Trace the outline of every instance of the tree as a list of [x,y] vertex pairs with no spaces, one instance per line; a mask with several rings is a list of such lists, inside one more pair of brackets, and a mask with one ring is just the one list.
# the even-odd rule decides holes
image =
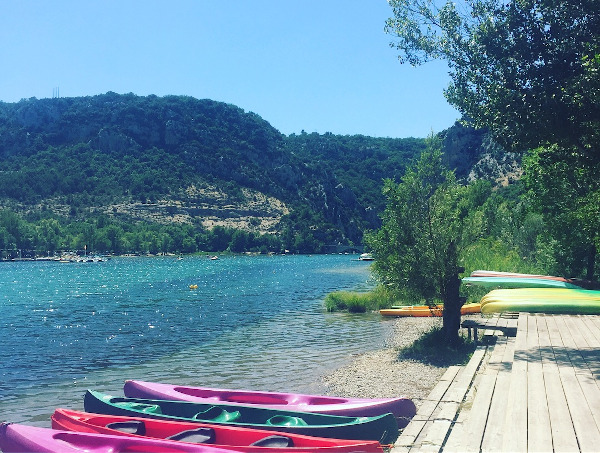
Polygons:
[[[390,0],[394,16],[386,22],[386,31],[398,37],[394,45],[401,52],[400,61],[418,65],[432,59],[443,59],[448,62],[452,81],[445,91],[446,99],[478,127],[488,127],[495,139],[506,147],[520,152],[538,148],[545,149],[544,157],[528,167],[540,175],[551,175],[559,180],[543,179],[553,187],[564,186],[567,192],[537,199],[538,205],[543,206],[546,219],[556,233],[568,226],[586,233],[578,237],[577,249],[587,249],[586,277],[590,278],[594,273],[600,219],[592,214],[597,211],[598,188],[596,184],[586,187],[577,181],[571,186],[573,176],[581,165],[587,175],[584,179],[597,175],[600,164],[600,84],[598,76],[600,65],[600,0],[465,0],[458,6],[449,0],[439,8],[435,0]],[[548,214],[564,208],[562,221],[556,222]],[[577,253],[567,258],[572,264],[582,257]],[[555,172],[558,167],[568,168],[568,173]],[[566,202],[571,195],[578,197],[570,203]]]
[[524,162],[525,167],[524,180],[529,191],[529,195],[536,205],[537,209],[545,213],[546,222],[553,235],[562,244],[556,259],[559,266],[557,271],[568,276],[584,275],[587,280],[594,280],[597,252],[600,248],[600,167],[597,160],[587,154],[571,149],[567,150],[554,146],[535,149],[526,154]]
[[459,341],[458,333],[460,326],[460,309],[464,301],[459,296],[459,254],[461,249],[471,241],[478,227],[476,222],[465,222],[472,208],[470,200],[475,200],[479,197],[469,197],[469,188],[458,184],[453,173],[443,166],[438,142],[431,138],[428,148],[414,165],[408,168],[401,182],[397,184],[387,179],[383,190],[388,202],[382,217],[382,225],[380,229],[366,236],[366,242],[375,255],[374,270],[383,285],[406,292],[416,298],[424,299],[430,305],[439,299],[444,303],[443,328],[446,341],[453,346]]
[[498,141],[508,147],[522,150],[548,144],[594,146],[598,145],[599,103],[597,93],[580,91],[581,85],[590,85],[589,71],[593,70],[598,53],[598,34],[600,29],[599,0],[465,0],[458,5],[448,0],[441,8],[435,0],[390,0],[394,16],[386,22],[386,31],[398,37],[393,45],[401,52],[399,60],[416,66],[432,59],[444,59],[448,62],[452,81],[445,93],[448,100],[479,127],[489,127]]

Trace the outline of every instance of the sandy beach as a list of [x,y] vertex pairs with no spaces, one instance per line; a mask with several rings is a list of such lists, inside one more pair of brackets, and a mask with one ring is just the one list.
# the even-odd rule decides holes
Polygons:
[[422,363],[414,360],[406,360],[399,357],[399,353],[402,348],[410,345],[424,333],[428,331],[435,325],[441,325],[441,318],[413,318],[397,318],[392,333],[386,341],[386,348],[360,355],[348,365],[335,371],[323,378],[329,394],[342,396],[370,398],[404,396],[411,398],[418,407],[431,390],[438,382],[447,368]]

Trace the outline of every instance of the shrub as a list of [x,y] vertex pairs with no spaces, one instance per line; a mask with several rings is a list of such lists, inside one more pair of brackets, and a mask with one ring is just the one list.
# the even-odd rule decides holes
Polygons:
[[325,299],[325,306],[326,310],[331,312],[336,311],[347,311],[353,313],[364,313],[368,311],[373,311],[392,306],[398,299],[398,295],[382,286],[378,286],[371,291],[365,292],[339,291],[328,294]]

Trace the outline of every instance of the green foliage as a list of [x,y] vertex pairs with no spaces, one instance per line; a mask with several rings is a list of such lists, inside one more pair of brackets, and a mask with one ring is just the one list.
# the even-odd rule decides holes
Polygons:
[[556,271],[563,275],[582,277],[592,280],[598,271],[597,252],[600,248],[600,157],[577,149],[567,149],[555,146],[534,149],[525,155],[525,183],[529,190],[528,195],[537,210],[544,218],[553,238],[561,244],[560,250],[556,249]]
[[460,327],[460,308],[462,304],[459,295],[459,253],[483,231],[483,220],[478,207],[485,199],[485,195],[489,190],[489,185],[479,184],[468,187],[457,184],[453,173],[443,165],[438,141],[431,138],[427,149],[415,163],[408,168],[401,182],[397,184],[387,180],[384,189],[388,202],[382,217],[383,223],[379,230],[367,236],[366,240],[375,257],[373,268],[381,283],[397,291],[403,291],[416,298],[421,298],[431,305],[437,299],[444,303],[443,327],[446,343],[459,346],[458,331]]
[[[553,237],[561,246],[554,249],[554,260],[558,271],[592,280],[598,270],[598,251],[600,224],[598,212],[600,159],[597,154],[600,143],[600,84],[598,74],[600,67],[600,20],[598,0],[579,0],[571,2],[558,2],[551,0],[508,1],[496,0],[467,0],[460,9],[450,0],[441,6],[434,0],[390,0],[394,15],[387,23],[387,31],[397,37],[396,46],[401,51],[400,60],[415,65],[421,64],[430,59],[445,59],[449,65],[452,82],[445,93],[447,99],[479,128],[489,128],[496,139],[507,147],[520,152],[531,149],[525,168],[525,176],[531,196]],[[550,255],[546,246],[540,257]],[[537,219],[529,216],[530,225]]]
[[[465,270],[465,276],[476,270],[492,270],[508,272],[523,273],[542,274],[547,270],[540,266],[538,262],[527,259],[520,254],[518,248],[511,247],[505,242],[497,238],[490,237],[480,239],[466,247],[461,255],[461,262]],[[461,292],[468,298],[468,302],[479,302],[489,289],[475,286],[467,287],[463,285]]]
[[176,224],[165,225],[146,223],[128,224],[112,220],[104,215],[84,221],[62,221],[57,218],[45,218],[30,222],[7,210],[0,210],[0,252],[0,258],[13,258],[18,256],[19,250],[40,256],[66,251],[86,251],[90,253],[108,253],[119,254],[128,253],[141,254],[213,252],[221,252],[225,251],[238,252],[247,251],[265,253],[278,253],[282,251],[281,241],[272,234],[256,235],[252,233],[220,227],[207,231],[199,227]]
[[469,189],[457,184],[452,173],[443,166],[440,153],[435,143],[431,143],[430,147],[413,166],[408,169],[401,183],[396,184],[389,180],[385,182],[384,192],[388,200],[388,204],[383,214],[383,225],[379,230],[367,236],[367,242],[375,255],[374,270],[383,284],[398,290],[402,289],[415,296],[426,300],[443,299],[443,284],[450,274],[456,274],[458,265],[453,256],[452,247],[462,248],[471,240],[478,226],[478,221],[466,222],[465,220],[476,206],[470,206]]
[[347,311],[353,313],[363,313],[369,311],[375,311],[384,308],[388,308],[395,304],[398,299],[398,295],[382,286],[379,286],[368,292],[339,291],[328,294],[325,299],[325,307],[328,312],[341,311]]
[[[32,212],[38,205],[67,204],[71,218],[89,219],[91,208],[133,202],[154,203],[160,200],[178,200],[188,187],[218,187],[231,201],[244,201],[243,188],[250,188],[281,199],[291,211],[278,232],[289,229],[293,233],[284,247],[294,252],[315,253],[332,244],[360,244],[364,229],[378,226],[377,212],[382,206],[380,186],[383,177],[393,177],[402,172],[406,161],[423,147],[423,139],[399,139],[309,134],[284,136],[257,115],[227,104],[183,96],[145,97],[108,93],[92,97],[24,100],[18,103],[0,103],[0,198],[23,207],[18,212]],[[233,247],[239,250],[244,242],[239,234]],[[157,245],[158,237],[151,247],[165,248]],[[223,248],[225,244],[215,244],[214,248]],[[184,248],[192,248],[189,240]],[[121,214],[120,221],[128,222]]]
[[446,92],[447,99],[480,128],[489,127],[500,142],[520,150],[554,142],[563,146],[598,147],[598,117],[597,77],[598,33],[600,21],[598,0],[579,0],[572,2],[558,2],[551,0],[514,1],[488,0],[468,0],[459,6],[448,0],[443,6],[433,0],[392,0],[393,16],[387,23],[387,31],[397,37],[395,44],[401,53],[400,60],[415,65],[421,64],[430,59],[444,59],[449,63],[452,82]]

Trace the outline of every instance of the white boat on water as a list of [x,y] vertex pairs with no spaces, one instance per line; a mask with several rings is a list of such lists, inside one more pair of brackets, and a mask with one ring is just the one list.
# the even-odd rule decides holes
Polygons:
[[361,261],[372,261],[374,260],[373,256],[369,253],[362,253],[359,257],[358,259]]

